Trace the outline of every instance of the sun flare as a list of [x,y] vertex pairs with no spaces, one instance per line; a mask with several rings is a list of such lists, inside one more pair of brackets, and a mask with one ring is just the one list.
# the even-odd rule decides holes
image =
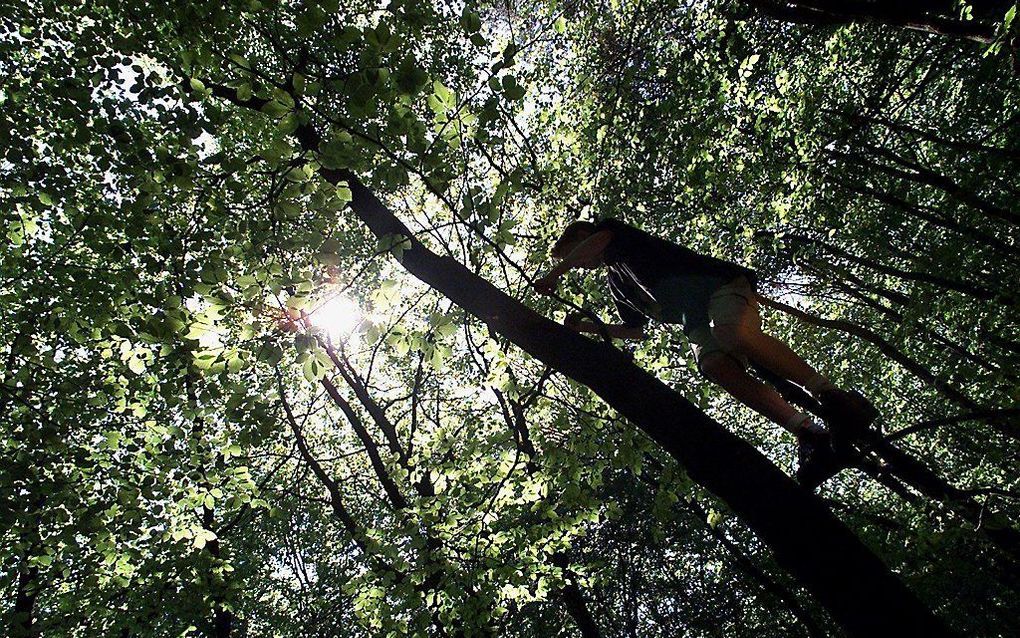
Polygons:
[[362,323],[365,319],[361,310],[355,302],[344,296],[338,295],[324,302],[309,314],[312,324],[324,330],[332,340],[347,340],[350,336]]

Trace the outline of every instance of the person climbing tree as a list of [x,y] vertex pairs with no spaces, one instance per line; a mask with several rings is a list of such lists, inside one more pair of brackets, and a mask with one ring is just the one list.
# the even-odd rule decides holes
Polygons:
[[[567,226],[550,252],[560,262],[534,284],[538,293],[553,295],[561,276],[573,268],[590,269],[606,266],[608,270],[608,284],[622,323],[602,326],[585,319],[578,313],[569,313],[564,324],[580,332],[603,333],[616,338],[639,340],[645,338],[644,327],[649,319],[683,326],[700,372],[741,402],[795,435],[798,442],[798,482],[813,489],[828,475],[836,462],[832,437],[846,438],[846,425],[867,426],[877,417],[874,407],[861,395],[837,387],[783,342],[762,332],[755,272],[749,268],[698,253],[649,234],[614,218],[595,223],[580,220]],[[841,417],[829,420],[829,428],[791,406],[776,390],[752,376],[747,369],[751,362],[807,389],[829,413]]]

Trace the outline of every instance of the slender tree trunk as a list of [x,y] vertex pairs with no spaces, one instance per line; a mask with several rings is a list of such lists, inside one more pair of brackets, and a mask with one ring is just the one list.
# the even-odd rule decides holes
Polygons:
[[857,185],[838,179],[833,179],[834,183],[854,193],[871,197],[880,202],[888,205],[911,217],[927,222],[935,226],[955,233],[993,251],[998,256],[1014,263],[1020,263],[1020,248],[1005,242],[976,228],[957,221],[939,211],[934,210],[922,205],[914,205],[896,196],[878,191],[868,187]]
[[[392,574],[394,581],[398,584],[410,581],[414,589],[425,602],[441,581],[441,576],[438,570],[420,582],[410,579],[410,574],[394,566],[380,553],[372,549],[366,531],[344,503],[340,485],[325,469],[312,453],[284,393],[282,381],[278,376],[280,397],[286,420],[296,441],[299,454],[315,476],[327,491],[331,511],[347,532],[351,539],[368,561],[373,570],[381,574]],[[429,605],[430,621],[440,636],[448,636],[447,624],[440,616],[437,610]],[[456,637],[463,635],[459,630],[455,630]]]
[[403,466],[407,467],[407,453],[400,444],[396,429],[386,416],[380,406],[371,398],[365,385],[355,375],[346,358],[338,354],[334,347],[321,340],[319,342],[334,364],[335,368],[350,388],[354,391],[355,395],[383,434],[390,451],[397,456]]
[[[861,257],[839,247],[822,240],[801,235],[788,235],[783,238],[795,243],[815,246],[832,255],[871,270],[907,281],[927,284],[944,289],[959,292],[982,301],[990,301],[998,298],[1007,303],[1013,303],[1013,297],[990,289],[979,284],[959,280],[951,279],[930,273],[907,270],[881,263],[875,260]],[[774,236],[773,232],[766,234],[770,236]],[[760,237],[766,233],[759,233]]]
[[707,512],[696,500],[684,501],[686,507],[690,509],[694,517],[703,523],[709,534],[714,538],[730,553],[737,568],[759,585],[762,589],[785,605],[790,612],[801,624],[806,634],[812,638],[822,638],[828,635],[806,609],[800,603],[792,592],[767,574],[761,569],[732,541],[718,528],[707,524]]
[[887,440],[891,442],[927,429],[946,426],[975,421],[992,421],[1005,418],[1010,419],[1020,418],[1020,408],[1003,408],[1001,409],[991,409],[923,421],[903,428],[887,436]]
[[577,583],[577,575],[570,569],[568,560],[564,555],[557,553],[550,558],[552,563],[564,570],[567,583],[556,592],[565,608],[577,626],[582,638],[601,638],[601,632],[588,606],[583,593]]
[[35,614],[39,571],[37,567],[28,565],[26,561],[22,561],[18,571],[18,579],[14,605],[11,612],[9,629],[11,638],[30,638],[38,635]]
[[340,408],[362,443],[366,451],[375,474],[394,508],[403,509],[407,507],[407,501],[390,475],[383,460],[378,447],[358,415],[334,385],[328,378],[323,377],[320,382],[335,405]]
[[876,155],[899,165],[901,169],[882,164],[871,163],[878,170],[938,189],[959,202],[967,205],[989,217],[1003,221],[1015,226],[1020,224],[1020,214],[989,201],[970,188],[964,186],[952,178],[902,156],[887,148],[867,144],[866,148]]
[[940,136],[936,132],[889,119],[878,115],[870,117],[872,121],[899,132],[915,136],[926,141],[941,145],[968,153],[984,153],[1014,162],[1020,162],[1020,149],[991,146],[977,142],[952,139]]
[[[886,318],[896,326],[902,325],[904,320],[903,314],[882,304],[864,294],[868,292],[893,300],[883,294],[882,289],[877,290],[859,278],[834,265],[818,260],[811,260],[811,267],[809,271],[815,274],[819,280],[828,282],[850,297],[871,308]],[[998,365],[970,351],[962,345],[946,337],[935,329],[915,320],[911,326],[919,335],[941,344],[957,356],[1009,381],[1015,381],[1019,378]]]
[[[212,605],[213,617],[211,623],[211,635],[215,638],[230,638],[234,622],[233,614],[226,606],[225,586],[216,583],[212,597]],[[203,551],[211,557],[214,564],[218,563],[221,559],[221,551],[220,540],[218,537],[207,541]],[[213,508],[203,505],[201,509],[201,521],[204,528],[212,531],[216,530],[215,512]],[[189,398],[197,407],[197,402],[189,373],[186,377]],[[200,438],[205,425],[200,422],[196,422],[194,433]],[[203,477],[203,483],[207,490],[210,486],[205,478],[206,470],[201,464],[199,468]],[[213,577],[209,576],[210,582]]]
[[[550,555],[550,562],[563,570],[565,584],[556,591],[565,608],[577,626],[583,638],[600,638],[601,632],[589,608],[583,592],[578,584],[578,576],[570,567],[569,559],[565,553],[558,552]],[[499,389],[494,389],[505,422],[514,434],[517,447],[525,457],[525,468],[530,476],[539,470],[536,462],[537,452],[532,442],[527,421],[526,409],[530,399],[524,398],[517,400],[509,399]],[[532,399],[536,396],[549,374],[544,373],[536,386]],[[516,381],[512,371],[508,371],[509,375]]]

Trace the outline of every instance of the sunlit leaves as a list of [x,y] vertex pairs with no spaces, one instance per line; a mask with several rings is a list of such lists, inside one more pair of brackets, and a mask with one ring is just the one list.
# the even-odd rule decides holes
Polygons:
[[428,98],[428,106],[438,115],[443,115],[456,108],[457,104],[456,94],[439,80],[433,81],[433,92]]
[[[413,238],[395,234],[375,242],[348,209],[351,189],[328,184],[329,170],[351,169],[396,211],[418,240],[468,266],[511,295],[531,299],[516,266],[538,271],[556,233],[568,219],[618,214],[670,239],[722,257],[750,260],[781,281],[780,243],[760,243],[759,231],[793,226],[903,269],[991,277],[1001,261],[975,258],[973,246],[916,223],[907,234],[884,235],[898,215],[819,179],[828,143],[853,131],[851,144],[912,134],[871,129],[822,108],[884,114],[883,106],[942,138],[1003,145],[1012,106],[967,79],[968,53],[955,62],[934,46],[858,30],[782,28],[717,7],[615,2],[601,8],[476,4],[326,2],[245,2],[230,10],[211,5],[73,5],[37,13],[14,40],[0,40],[11,83],[0,96],[5,160],[2,278],[4,386],[18,393],[5,407],[3,490],[18,511],[0,511],[11,559],[41,569],[46,583],[76,583],[75,596],[46,588],[45,610],[82,609],[97,635],[122,635],[125,623],[154,623],[153,633],[205,632],[217,599],[252,629],[283,636],[314,632],[307,618],[329,618],[338,627],[401,635],[435,633],[433,622],[521,623],[520,632],[569,632],[556,589],[565,577],[549,556],[567,551],[585,589],[597,582],[606,602],[620,596],[614,573],[625,555],[639,605],[673,609],[695,636],[698,615],[735,614],[747,629],[768,636],[775,609],[758,612],[756,584],[745,588],[705,532],[708,523],[753,550],[757,545],[711,506],[712,521],[683,515],[695,487],[657,462],[654,449],[589,393],[555,375],[538,388],[542,368],[400,272]],[[984,306],[842,263],[868,284],[910,294],[895,335],[936,363],[946,357],[919,331],[925,321],[987,356],[997,350],[974,334],[1002,335],[1009,323]],[[833,370],[879,388],[898,425],[940,406],[901,372],[850,340],[814,334],[771,317],[812,358],[853,362]],[[636,359],[784,464],[788,442],[695,378],[680,335],[663,330],[636,351]],[[875,545],[896,544],[892,563],[919,582],[912,542],[942,543],[946,572],[954,571],[963,541],[933,532],[948,524],[885,496],[869,483],[849,483],[853,513],[879,514],[895,531],[866,532]],[[408,458],[397,456],[322,346],[325,331],[304,321],[313,303],[342,288],[366,310],[365,326],[338,348],[394,425]],[[1009,445],[983,446],[934,430],[913,442],[955,472],[960,485],[1008,484]],[[395,514],[349,420],[321,392],[329,377],[380,443],[382,465],[410,502]],[[984,196],[999,197],[1006,172],[986,155],[959,154],[923,139],[917,147],[932,165],[996,177],[980,184]],[[336,519],[333,497],[299,454],[280,397],[285,396],[310,449],[365,532],[357,539]],[[1007,395],[1011,365],[966,377],[983,398]],[[605,299],[600,281],[586,278],[564,295],[594,308]],[[829,301],[819,308],[871,321],[867,298],[847,307]],[[912,67],[934,87],[917,93],[896,78]],[[518,419],[520,409],[537,456],[526,459]],[[52,632],[82,633],[54,611]],[[908,190],[912,202],[935,206],[947,201]],[[400,580],[361,547],[410,575]],[[38,526],[46,542],[30,550],[27,539]]]

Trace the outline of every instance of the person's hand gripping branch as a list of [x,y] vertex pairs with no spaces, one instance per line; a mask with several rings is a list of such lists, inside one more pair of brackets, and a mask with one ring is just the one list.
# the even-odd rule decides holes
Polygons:
[[605,324],[600,321],[597,323],[588,319],[584,313],[578,312],[570,312],[565,318],[563,323],[567,327],[580,333],[599,334],[614,338],[633,340],[641,340],[645,338],[644,330],[639,327],[634,327],[621,324]]
[[[562,238],[553,249],[553,256],[562,258],[548,273],[534,282],[534,289],[541,294],[555,297],[559,280],[565,273],[574,268],[593,269],[604,265],[604,253],[613,238],[612,232],[608,230]],[[642,328],[617,324],[605,324],[593,313],[585,311],[569,313],[564,321],[564,325],[578,332],[601,335],[605,339],[616,338],[640,340],[645,336]]]
[[595,268],[601,265],[603,253],[612,238],[612,233],[608,231],[601,231],[587,237],[573,246],[566,255],[545,275],[534,281],[534,288],[538,293],[549,296],[554,295],[558,286],[559,279],[568,271],[575,268],[582,268],[586,269]]

